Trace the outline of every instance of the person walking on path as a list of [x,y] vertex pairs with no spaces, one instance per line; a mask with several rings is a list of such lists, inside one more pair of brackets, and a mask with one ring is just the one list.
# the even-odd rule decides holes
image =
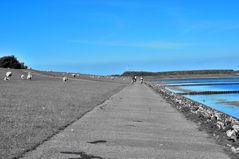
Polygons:
[[142,76],[141,75],[140,82],[141,80],[141,84],[143,84],[144,80]]
[[132,83],[136,83],[137,78],[138,77],[134,76],[132,78]]

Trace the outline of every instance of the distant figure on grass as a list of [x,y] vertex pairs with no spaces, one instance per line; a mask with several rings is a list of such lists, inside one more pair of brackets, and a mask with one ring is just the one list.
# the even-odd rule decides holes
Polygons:
[[68,80],[68,79],[65,75],[62,80],[64,81],[62,82],[67,82]]
[[22,74],[21,77],[22,80],[26,77]]
[[142,76],[141,75],[140,82],[141,80],[141,84],[143,84],[144,80]]
[[12,72],[7,72],[5,78],[4,76],[4,80],[10,80],[10,77],[12,77]]
[[27,79],[28,80],[32,80],[32,76],[31,72],[28,72]]

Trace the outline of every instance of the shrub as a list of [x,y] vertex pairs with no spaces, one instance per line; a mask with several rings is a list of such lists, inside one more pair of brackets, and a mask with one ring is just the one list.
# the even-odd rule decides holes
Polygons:
[[25,69],[28,67],[23,64],[25,63],[20,63],[15,56],[11,55],[13,56],[5,56],[0,58],[0,68],[6,68],[21,69]]

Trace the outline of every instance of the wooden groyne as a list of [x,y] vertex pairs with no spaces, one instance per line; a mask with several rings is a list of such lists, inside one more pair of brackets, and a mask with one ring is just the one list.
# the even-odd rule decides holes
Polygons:
[[236,91],[207,91],[193,92],[180,93],[176,93],[176,94],[181,95],[205,95],[220,94],[235,94],[239,93],[239,90],[234,90]]

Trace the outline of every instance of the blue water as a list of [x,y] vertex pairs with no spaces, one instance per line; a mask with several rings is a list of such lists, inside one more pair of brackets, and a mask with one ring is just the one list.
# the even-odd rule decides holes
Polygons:
[[[168,85],[167,89],[175,93],[182,93],[186,91],[234,91],[239,90],[239,76],[234,76],[236,77],[218,78],[214,78],[192,79],[174,79],[158,81],[158,83],[162,83]],[[237,103],[235,102],[239,101],[239,94],[215,94],[213,95],[186,95],[184,96],[188,98],[206,105],[221,112],[223,112],[234,117],[239,118],[239,105],[237,105],[239,102]]]
[[222,103],[220,102],[223,100],[229,102],[235,101],[239,101],[239,94],[216,94],[214,95],[188,95],[184,96],[195,101],[199,102],[212,108],[221,112],[223,112],[234,117],[239,118],[239,106]]
[[213,83],[239,83],[239,77],[237,76],[231,76],[233,77],[219,78],[200,78],[178,79],[161,80],[160,79],[160,83],[163,83],[171,85],[179,84],[183,85],[181,84],[200,84],[205,83],[203,84],[210,83],[208,84]]
[[174,89],[169,87],[166,87],[164,88],[172,92],[177,93],[183,93],[183,91],[177,90]]
[[233,84],[229,85],[211,85],[207,86],[209,85],[192,86],[179,86],[179,88],[180,88],[192,91],[232,91],[239,90],[239,84]]

